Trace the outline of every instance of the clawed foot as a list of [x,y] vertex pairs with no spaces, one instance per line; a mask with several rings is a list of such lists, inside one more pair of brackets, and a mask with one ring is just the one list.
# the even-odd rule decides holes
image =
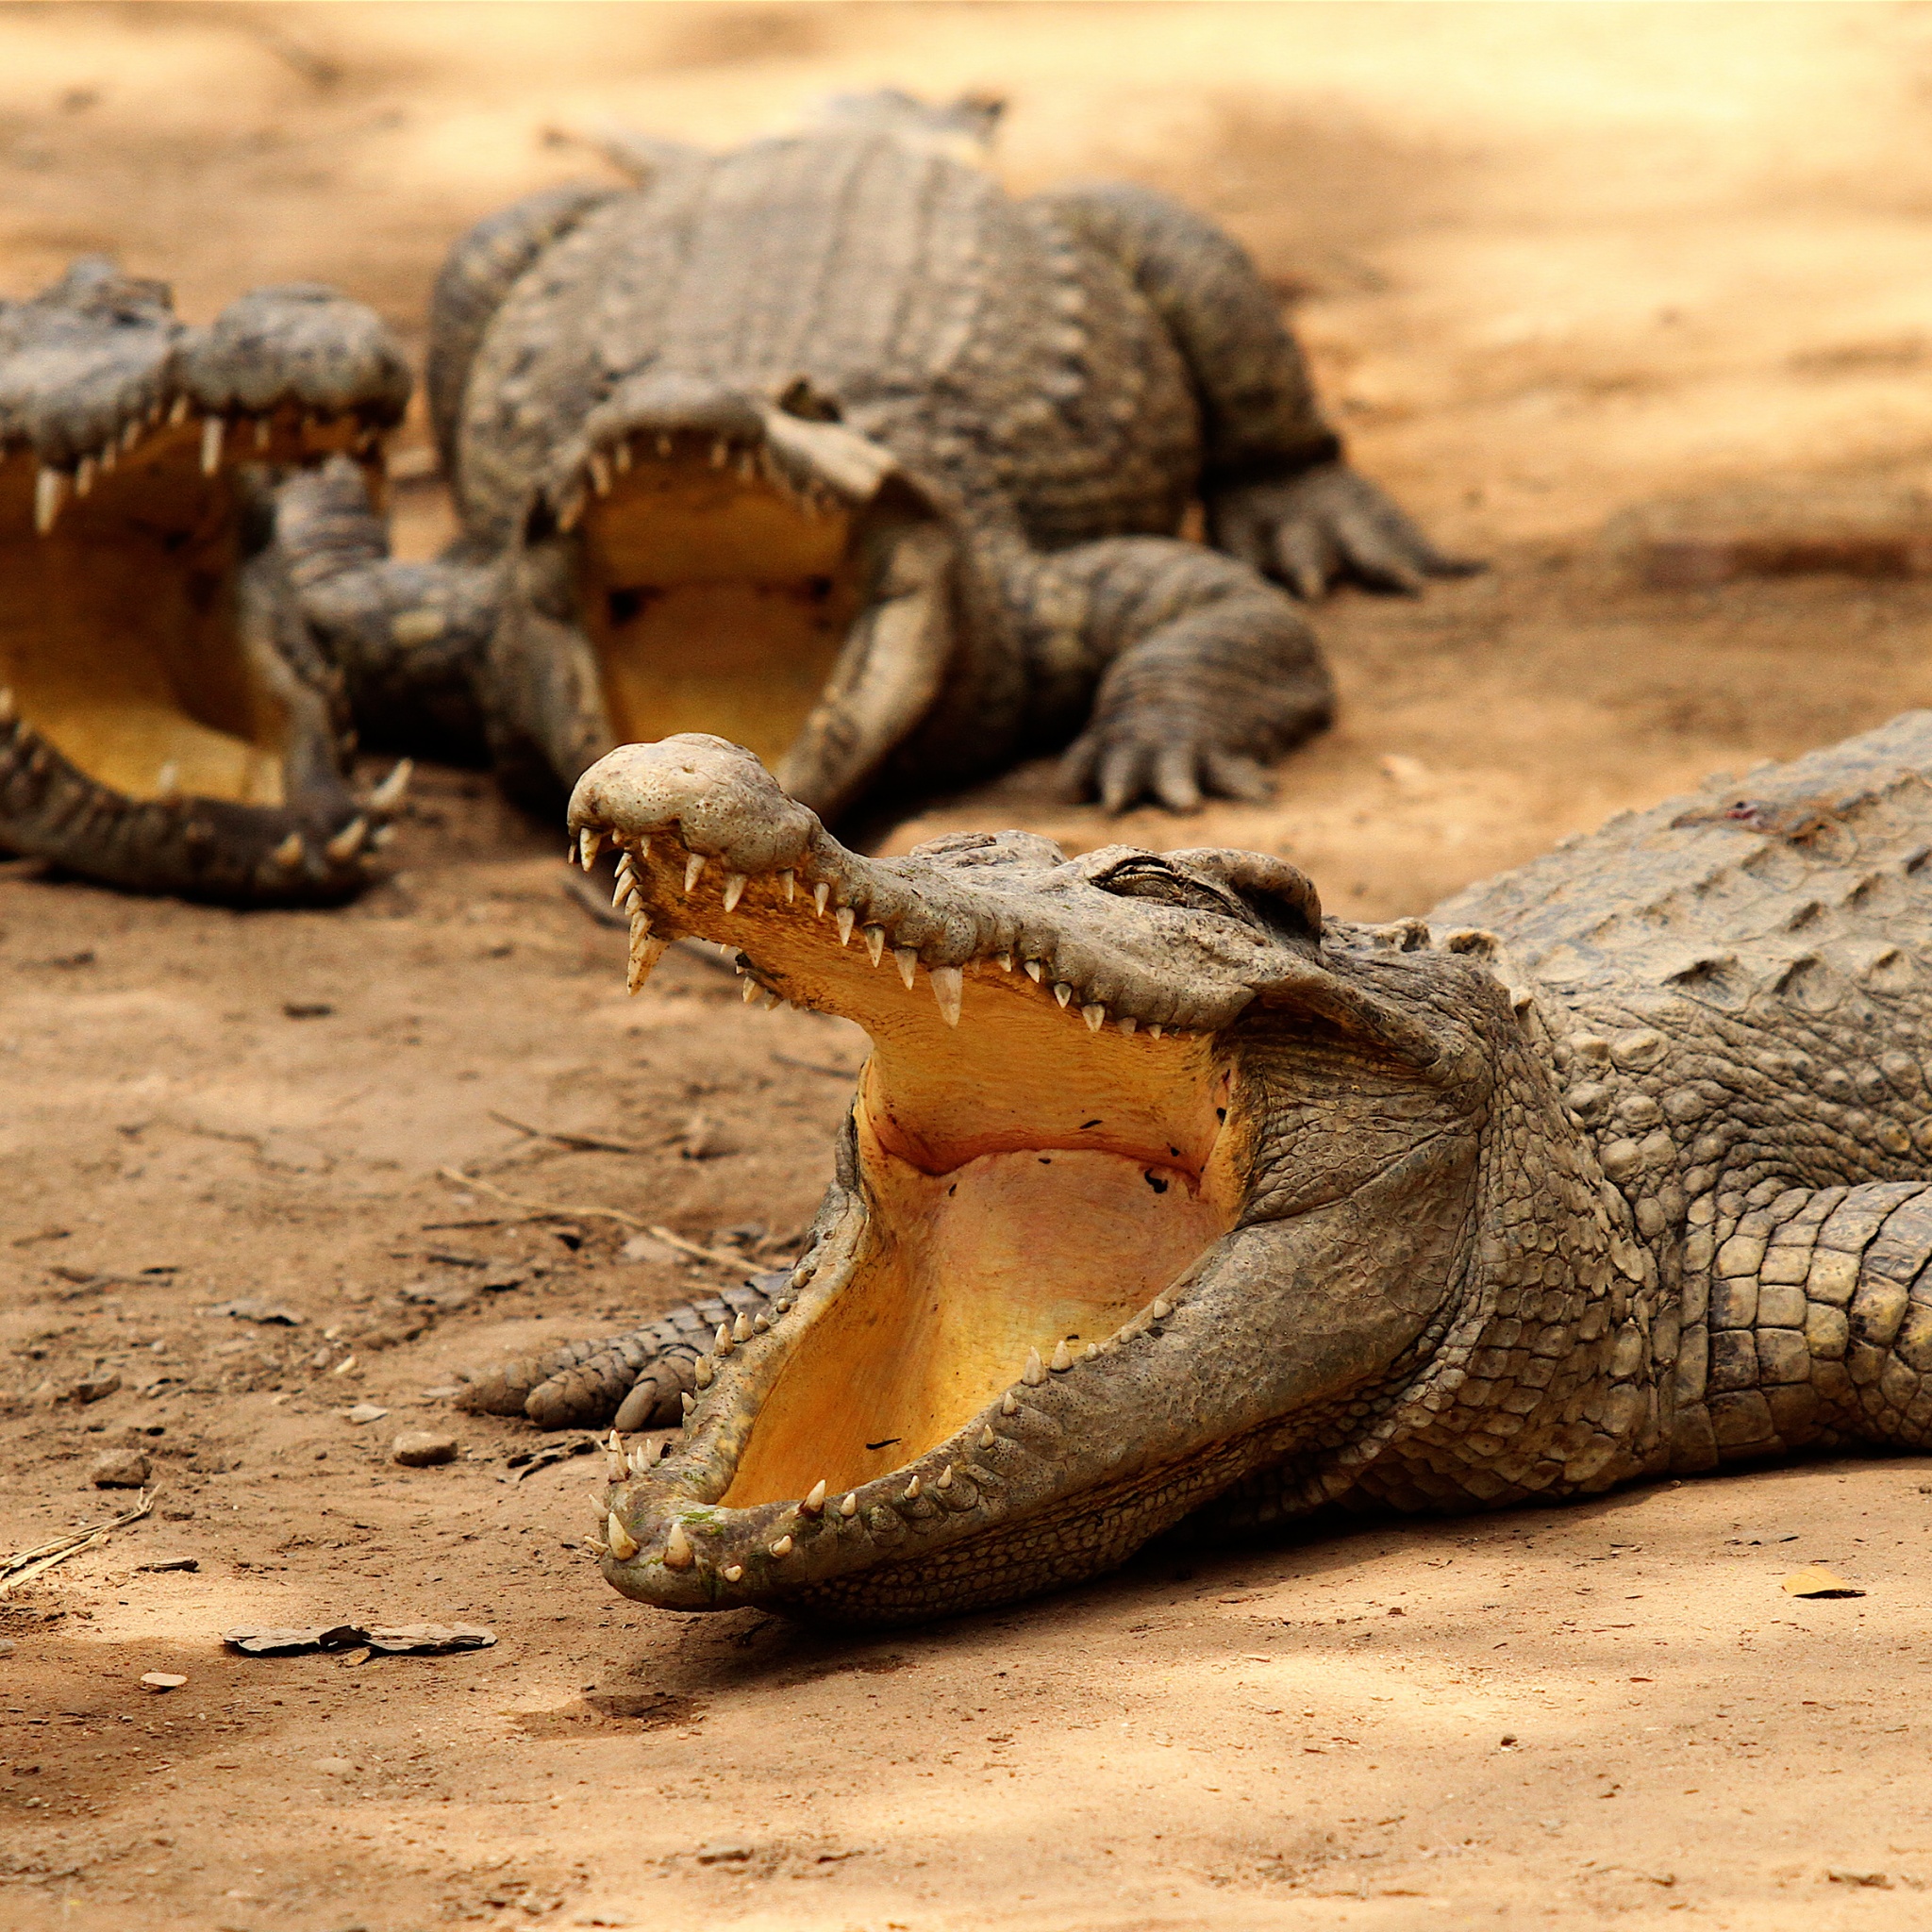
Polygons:
[[1273,795],[1273,782],[1258,759],[1217,741],[1208,728],[1192,731],[1137,708],[1108,718],[1099,718],[1065,754],[1060,781],[1074,798],[1095,798],[1107,812],[1118,814],[1147,799],[1180,813],[1195,811],[1208,795],[1259,802]]
[[1448,557],[1435,548],[1418,527],[1376,484],[1339,461],[1320,464],[1290,479],[1241,486],[1214,494],[1208,508],[1212,542],[1312,602],[1321,598],[1332,583],[1351,576],[1375,589],[1417,595],[1428,578],[1471,575],[1486,567],[1477,560]]

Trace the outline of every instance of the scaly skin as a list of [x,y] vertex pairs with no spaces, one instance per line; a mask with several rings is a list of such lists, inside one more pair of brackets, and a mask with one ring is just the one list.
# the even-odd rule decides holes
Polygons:
[[348,722],[340,675],[322,656],[300,611],[289,554],[274,539],[274,491],[288,473],[333,458],[366,504],[360,469],[378,463],[377,436],[403,414],[409,384],[399,348],[373,312],[313,285],[256,291],[202,329],[181,325],[163,285],[120,276],[106,260],[88,258],[34,301],[0,305],[0,844],[118,886],[246,904],[330,903],[358,891],[405,778],[358,801],[345,781]]
[[[457,246],[437,287],[428,380],[433,414],[466,532],[450,563],[503,602],[478,667],[479,729],[511,785],[531,796],[569,784],[614,743],[730,723],[727,710],[807,677],[794,718],[769,720],[767,753],[788,791],[831,819],[874,790],[930,791],[1072,739],[1068,776],[1116,810],[1147,796],[1187,809],[1206,791],[1257,795],[1266,761],[1328,722],[1333,694],[1316,642],[1294,604],[1344,575],[1402,591],[1455,570],[1374,486],[1348,470],[1274,302],[1243,252],[1199,217],[1148,191],[1110,187],[1014,200],[959,151],[973,119],[890,96],[842,105],[835,125],[712,157],[664,145],[634,157],[634,190],[551,190],[491,219]],[[765,652],[743,689],[629,697],[625,662],[654,674],[712,634],[727,641],[811,595],[822,599],[824,634],[734,647]],[[646,555],[652,490],[687,502],[734,478],[766,498],[762,522],[738,503],[693,512],[716,530],[742,511],[743,536],[718,535],[707,560]],[[380,713],[407,676],[379,662],[386,612],[421,606],[421,584],[393,588],[377,569],[336,603],[360,611],[351,671],[381,680]],[[762,607],[693,600],[649,628],[691,579],[764,584]],[[851,528],[812,562],[775,562],[774,526],[801,555],[840,518]],[[1179,541],[1183,516],[1198,502],[1220,548]]]
[[[747,988],[857,1017],[874,1038],[832,1186],[791,1278],[720,1330],[713,1353],[625,1403],[625,1427],[685,1422],[669,1457],[641,1444],[614,1461],[597,1539],[604,1574],[624,1593],[681,1609],[755,1603],[798,1615],[880,1622],[980,1607],[1096,1574],[1177,1522],[1214,1537],[1323,1510],[1451,1511],[1595,1493],[1641,1478],[1854,1443],[1922,1448],[1932,1434],[1932,711],[1747,780],[1620,820],[1419,920],[1370,928],[1322,918],[1311,887],[1282,861],[1240,853],[1100,851],[1071,860],[1031,834],[954,838],[887,862],[847,853],[741,749],[701,737],[624,749],[585,775],[571,807],[586,855],[611,839],[633,921],[633,982],[679,932],[741,945]],[[525,1412],[558,1423],[608,1421],[653,1351],[625,1338],[591,1357],[521,1366]],[[1118,1186],[1119,1162],[1146,1180],[1102,1260],[1124,1291],[1069,1339],[1067,1286],[1094,1273],[1079,1216]],[[846,1440],[922,1420],[898,1385],[931,1367],[942,1395],[905,1460]],[[1006,1369],[986,1381],[973,1338],[996,1328]],[[1177,1204],[1197,1234],[1176,1249],[1160,1216]]]

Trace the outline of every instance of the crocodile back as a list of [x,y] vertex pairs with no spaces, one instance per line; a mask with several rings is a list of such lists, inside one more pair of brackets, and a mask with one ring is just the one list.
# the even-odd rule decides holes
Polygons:
[[891,448],[906,467],[990,516],[1010,508],[1031,538],[1050,544],[1128,531],[1174,529],[1199,461],[1199,418],[1177,352],[1121,268],[1058,230],[1048,212],[1013,200],[979,168],[883,133],[843,131],[761,142],[724,156],[670,158],[648,184],[604,205],[546,250],[510,291],[481,344],[465,394],[460,471],[472,531],[497,530],[530,495],[554,447],[625,377],[646,371],[691,375],[775,398],[798,376],[840,404],[845,422]]

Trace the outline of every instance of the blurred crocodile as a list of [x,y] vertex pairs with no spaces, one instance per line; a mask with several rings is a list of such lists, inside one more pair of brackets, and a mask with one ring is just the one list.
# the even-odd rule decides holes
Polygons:
[[880,862],[846,852],[742,750],[702,736],[619,751],[585,775],[571,807],[585,856],[614,841],[638,982],[674,934],[740,946],[747,991],[857,1019],[874,1039],[828,1191],[796,1269],[632,1335],[511,1366],[473,1385],[470,1406],[639,1430],[685,1418],[670,1456],[653,1436],[614,1456],[596,1536],[605,1576],[625,1594],[677,1609],[748,1605],[863,1622],[963,1610],[1093,1575],[1174,1524],[1228,1536],[1328,1510],[1455,1511],[1591,1494],[1628,1481],[1854,1443],[1924,1448],[1932,1432],[1932,716],[1923,711],[1726,790],[1629,815],[1416,919],[1373,927],[1324,919],[1308,880],[1283,860],[1242,852],[1102,849],[1072,859],[1034,834],[959,835]]
[[0,307],[0,845],[123,887],[251,904],[323,903],[359,888],[408,774],[358,800],[347,782],[348,717],[340,675],[319,652],[299,607],[294,569],[275,536],[275,487],[290,471],[335,459],[359,495],[382,429],[401,418],[410,381],[399,348],[375,313],[313,284],[259,290],[235,302],[206,328],[183,327],[163,284],[123,276],[105,258],[86,258],[39,298]]
[[[1373,485],[1347,468],[1274,300],[1242,250],[1202,219],[1153,192],[1117,187],[1012,198],[959,151],[990,120],[891,95],[847,103],[828,126],[713,156],[663,144],[627,150],[640,178],[632,189],[560,188],[514,205],[459,242],[436,285],[428,371],[429,409],[465,533],[447,562],[461,602],[491,570],[502,611],[477,664],[480,713],[500,772],[526,797],[556,796],[613,745],[702,728],[750,745],[793,795],[833,819],[873,789],[931,791],[1073,738],[1070,775],[1115,809],[1146,796],[1186,809],[1205,792],[1257,794],[1264,762],[1328,722],[1332,686],[1309,627],[1272,575],[1311,597],[1341,573],[1402,591],[1455,570]],[[429,682],[447,687],[448,634],[421,617],[421,576],[398,590],[372,540],[361,555],[310,565],[331,606],[314,614],[358,690],[371,731],[408,695],[419,641],[434,643]],[[1177,536],[1197,503],[1218,549]]]

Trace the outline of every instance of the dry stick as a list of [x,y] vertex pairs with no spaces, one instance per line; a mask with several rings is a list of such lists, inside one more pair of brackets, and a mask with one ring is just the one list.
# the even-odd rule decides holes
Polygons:
[[621,1210],[594,1206],[574,1206],[542,1202],[504,1190],[488,1181],[448,1166],[437,1170],[441,1176],[463,1187],[479,1191],[517,1207],[531,1210],[540,1218],[606,1218],[646,1234],[689,1256],[737,1271],[750,1266],[746,1256],[728,1254],[696,1244],[658,1224],[646,1223]]
[[110,1533],[145,1517],[153,1508],[153,1496],[142,1489],[134,1507],[118,1517],[68,1534],[64,1537],[17,1554],[0,1563],[0,1594],[84,1551],[104,1545]]
[[529,1124],[492,1108],[488,1110],[491,1118],[533,1139],[550,1141],[578,1151],[602,1151],[631,1155],[641,1155],[657,1150],[646,1144],[595,1136],[546,1129]]

